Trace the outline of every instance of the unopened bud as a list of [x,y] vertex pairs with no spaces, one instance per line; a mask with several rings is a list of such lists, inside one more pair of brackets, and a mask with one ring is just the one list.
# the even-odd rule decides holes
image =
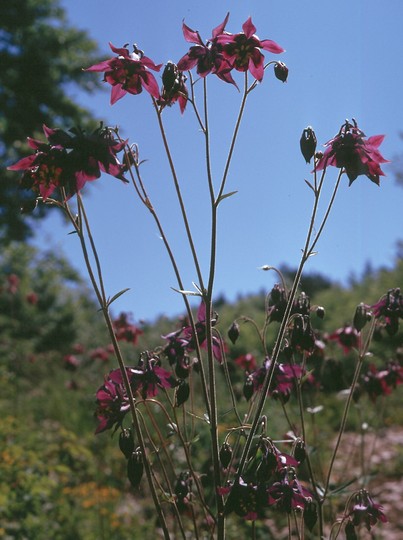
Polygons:
[[316,309],[316,314],[320,319],[324,319],[325,315],[325,308],[322,306],[318,306]]
[[289,71],[286,65],[282,62],[277,62],[274,66],[274,73],[277,79],[278,79],[283,82],[287,82],[288,73]]
[[238,324],[235,320],[230,327],[228,331],[228,336],[230,340],[233,344],[235,344],[240,334],[240,329]]
[[305,444],[303,440],[299,439],[298,439],[295,444],[294,449],[294,456],[295,458],[299,463],[300,464],[305,460],[306,454]]
[[136,488],[139,486],[143,473],[144,468],[141,453],[139,449],[132,453],[128,460],[127,467],[127,475],[130,482],[133,487]]
[[310,163],[311,158],[314,156],[316,148],[317,142],[316,136],[312,128],[309,125],[303,132],[300,141],[300,146],[302,154],[306,161],[306,163]]
[[220,462],[223,468],[226,469],[229,465],[231,461],[232,455],[232,449],[230,445],[228,443],[224,442],[220,450],[219,454]]
[[119,439],[119,447],[122,452],[127,459],[129,459],[132,454],[134,450],[134,441],[132,433],[130,429],[123,429],[120,434]]
[[359,332],[364,328],[368,321],[368,311],[367,307],[364,303],[360,303],[357,307],[355,313],[353,321],[353,325],[355,329]]
[[249,401],[249,400],[252,396],[254,392],[254,386],[253,379],[249,374],[246,379],[243,388],[243,394],[246,400]]
[[318,518],[318,514],[316,505],[313,501],[309,501],[305,504],[303,518],[304,516],[304,522],[307,528],[311,531],[312,531],[316,523]]
[[178,69],[176,65],[172,61],[168,61],[164,69],[162,76],[162,80],[165,91],[169,93],[174,90],[178,83]]
[[175,396],[176,398],[176,404],[175,402],[176,408],[180,406],[188,400],[190,393],[190,388],[188,383],[184,380],[182,380],[176,390]]

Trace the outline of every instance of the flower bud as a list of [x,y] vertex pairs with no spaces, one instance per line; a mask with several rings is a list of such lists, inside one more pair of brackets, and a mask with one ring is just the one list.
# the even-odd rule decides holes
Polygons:
[[235,320],[230,327],[228,331],[228,336],[230,340],[233,344],[235,344],[240,334],[240,329],[238,324]]
[[311,501],[309,501],[305,504],[303,518],[304,516],[304,522],[307,528],[311,531],[312,531],[317,521],[318,517],[317,508],[315,503]]
[[317,142],[316,136],[312,128],[309,125],[303,132],[300,141],[300,146],[302,154],[306,161],[306,163],[310,163],[311,158],[314,156],[316,148]]
[[254,387],[253,378],[249,375],[248,377],[247,375],[243,388],[243,394],[247,401],[251,398],[254,392]]
[[318,306],[316,309],[316,314],[320,319],[324,319],[325,315],[325,308],[322,306]]
[[119,447],[122,452],[127,459],[129,459],[132,454],[134,450],[134,441],[131,429],[123,429],[120,434],[119,439]]
[[164,69],[162,76],[162,80],[165,92],[169,92],[175,91],[178,84],[178,76],[179,72],[177,66],[172,61],[168,61]]
[[282,62],[277,62],[274,66],[274,73],[277,79],[278,79],[283,82],[286,82],[288,75],[289,70],[288,69],[286,65]]
[[358,540],[358,537],[355,531],[355,528],[352,522],[350,521],[349,520],[345,528],[345,536],[346,540]]
[[133,487],[136,488],[139,486],[143,473],[144,468],[141,453],[139,449],[132,453],[128,460],[127,467],[127,475],[130,482]]
[[357,307],[355,313],[353,321],[353,325],[355,329],[359,332],[363,329],[368,321],[368,311],[367,307],[364,303],[360,303]]
[[231,461],[232,455],[232,449],[230,445],[228,443],[224,442],[220,450],[219,454],[220,462],[223,468],[226,469],[229,465]]
[[297,461],[298,461],[300,465],[305,460],[306,454],[305,444],[303,440],[299,439],[298,439],[295,444],[294,449],[294,456]]
[[189,385],[185,380],[181,380],[178,387],[177,386],[175,396],[176,400],[175,403],[176,407],[179,407],[188,400],[190,393],[190,389]]

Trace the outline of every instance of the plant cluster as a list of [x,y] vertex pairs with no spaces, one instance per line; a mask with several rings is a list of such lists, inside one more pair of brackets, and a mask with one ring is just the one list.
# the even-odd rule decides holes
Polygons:
[[[231,347],[224,338],[213,303],[220,205],[236,192],[227,190],[227,181],[248,97],[263,80],[266,70],[272,65],[275,77],[285,83],[289,70],[282,61],[266,60],[263,53],[280,54],[284,50],[272,40],[258,38],[251,17],[235,35],[226,30],[229,14],[205,42],[196,30],[183,24],[184,39],[192,45],[176,64],[169,60],[163,69],[161,88],[154,74],[162,69],[136,46],[110,47],[115,56],[90,67],[86,71],[103,73],[104,81],[111,86],[111,104],[129,95],[148,92],[157,122],[192,259],[195,277],[192,291],[185,288],[175,253],[181,247],[168,237],[147,189],[138,147],[121,138],[118,129],[103,126],[89,135],[78,129],[68,131],[43,127],[48,143],[29,140],[35,152],[9,168],[23,171],[21,186],[34,191],[33,207],[38,201],[59,207],[70,221],[80,242],[89,276],[106,323],[118,367],[109,372],[96,393],[97,433],[119,430],[119,446],[127,463],[127,476],[134,490],[141,489],[151,497],[162,537],[224,538],[233,515],[252,523],[252,538],[269,515],[286,524],[289,537],[337,537],[344,531],[347,539],[357,538],[361,525],[369,529],[387,519],[379,503],[370,495],[364,473],[357,479],[334,480],[334,467],[351,408],[367,393],[371,401],[388,394],[403,381],[401,352],[382,366],[371,358],[371,341],[377,334],[397,335],[403,312],[403,296],[399,288],[388,289],[380,300],[359,304],[348,325],[325,334],[314,327],[325,315],[325,308],[313,305],[299,285],[307,260],[314,255],[344,176],[352,183],[361,175],[379,185],[385,160],[379,150],[383,135],[367,137],[355,120],[344,122],[323,153],[318,151],[316,136],[311,126],[303,130],[300,149],[307,164],[312,162],[311,181],[305,181],[312,194],[312,211],[301,259],[291,286],[287,286],[280,271],[267,265],[263,270],[277,272],[280,281],[267,295],[262,326],[246,315],[234,320],[227,332],[233,347],[242,337],[243,324],[255,328],[260,351],[250,351],[231,362]],[[154,220],[164,244],[177,280],[175,291],[182,296],[187,317],[158,344],[140,353],[137,363],[129,365],[121,345],[125,341],[136,345],[140,331],[124,315],[114,321],[109,308],[126,290],[107,296],[102,270],[82,194],[85,183],[99,178],[102,171],[133,185],[134,192]],[[210,262],[204,275],[164,122],[165,109],[178,103],[181,113],[193,111],[198,131],[204,136],[205,172],[211,213],[210,228]],[[213,175],[209,116],[208,79],[215,76],[240,94],[240,105],[228,151],[223,161],[223,174],[218,179]],[[333,446],[321,442],[315,429],[315,415],[321,412],[323,395],[343,390],[345,397]],[[339,169],[332,193],[325,203],[323,191],[333,168]],[[337,359],[340,353],[352,355],[351,367],[345,370]],[[281,428],[272,427],[273,409],[282,417]],[[359,487],[346,496],[345,492],[356,480]],[[198,298],[197,313],[192,308],[190,299]],[[72,210],[71,201],[76,194],[77,211]],[[242,380],[242,392],[237,392],[237,381]],[[200,92],[202,107],[197,106]]]

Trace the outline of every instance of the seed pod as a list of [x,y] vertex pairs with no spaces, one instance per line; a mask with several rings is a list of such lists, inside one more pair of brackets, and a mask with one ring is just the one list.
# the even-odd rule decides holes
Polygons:
[[132,453],[128,460],[127,467],[127,475],[130,482],[133,487],[136,488],[139,486],[143,473],[144,468],[141,453],[139,449]]
[[134,441],[132,433],[130,428],[128,429],[123,429],[120,434],[119,437],[119,447],[122,452],[126,458],[128,460],[134,451]]
[[235,320],[230,327],[228,331],[228,336],[230,340],[233,344],[235,344],[240,334],[240,329],[238,324]]
[[185,380],[181,380],[178,387],[176,388],[175,397],[175,403],[176,407],[180,406],[188,400],[190,393],[190,389],[189,385]]
[[230,463],[231,462],[232,454],[232,449],[230,445],[226,442],[224,442],[220,450],[219,455],[220,461],[223,468],[226,469]]
[[283,82],[287,82],[288,73],[289,71],[287,66],[282,62],[277,62],[274,66],[274,73],[277,79],[278,79]]
[[314,156],[316,148],[317,142],[316,136],[312,128],[309,125],[303,132],[300,140],[300,144],[301,152],[306,161],[306,163],[310,163],[311,158]]

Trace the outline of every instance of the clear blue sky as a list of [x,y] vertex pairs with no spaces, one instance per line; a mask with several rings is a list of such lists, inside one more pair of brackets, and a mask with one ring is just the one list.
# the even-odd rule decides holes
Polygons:
[[[341,0],[334,2],[320,0],[240,1],[107,2],[102,0],[62,0],[70,22],[90,33],[108,58],[112,56],[107,44],[110,40],[116,47],[133,42],[156,62],[177,61],[189,49],[181,31],[182,19],[206,39],[230,11],[229,32],[241,31],[241,24],[251,15],[261,39],[273,39],[287,50],[276,58],[285,62],[290,70],[288,83],[283,84],[267,71],[263,83],[250,96],[227,188],[239,193],[221,205],[216,295],[223,293],[230,301],[240,294],[270,289],[275,277],[257,269],[264,264],[297,266],[305,235],[312,198],[303,180],[311,175],[299,151],[299,140],[302,130],[311,124],[321,145],[335,134],[346,118],[356,118],[367,135],[387,134],[380,151],[390,160],[403,151],[403,141],[399,135],[403,128],[403,39],[402,34],[403,4],[402,0]],[[106,175],[99,181],[87,184],[84,192],[110,295],[128,286],[132,289],[116,302],[114,311],[130,310],[136,319],[151,319],[160,314],[172,315],[182,312],[182,299],[169,288],[176,283],[161,241],[151,218],[136,199],[133,189]],[[353,273],[360,275],[367,261],[377,266],[391,266],[394,262],[396,241],[403,236],[402,215],[403,189],[395,184],[391,165],[386,163],[380,189],[364,177],[359,177],[349,189],[345,178],[326,232],[318,247],[319,254],[310,261],[307,270],[318,271],[343,283]],[[139,144],[141,156],[147,160],[142,173],[178,257],[187,289],[196,278],[182,235],[168,169],[161,147],[155,118],[148,95],[127,96],[111,108],[108,89],[90,97],[77,93],[74,97],[111,125],[119,125],[124,136]],[[207,271],[209,210],[203,200],[207,193],[204,175],[200,172],[203,154],[203,142],[190,110],[182,117],[174,106],[165,116],[193,230],[204,268]],[[210,77],[210,105],[213,131],[214,169],[218,178],[222,172],[226,149],[241,96],[232,86]],[[83,267],[76,237],[69,235],[59,218],[51,217],[41,228],[40,242],[63,250],[78,268]],[[335,180],[335,170],[328,176],[330,185]]]

